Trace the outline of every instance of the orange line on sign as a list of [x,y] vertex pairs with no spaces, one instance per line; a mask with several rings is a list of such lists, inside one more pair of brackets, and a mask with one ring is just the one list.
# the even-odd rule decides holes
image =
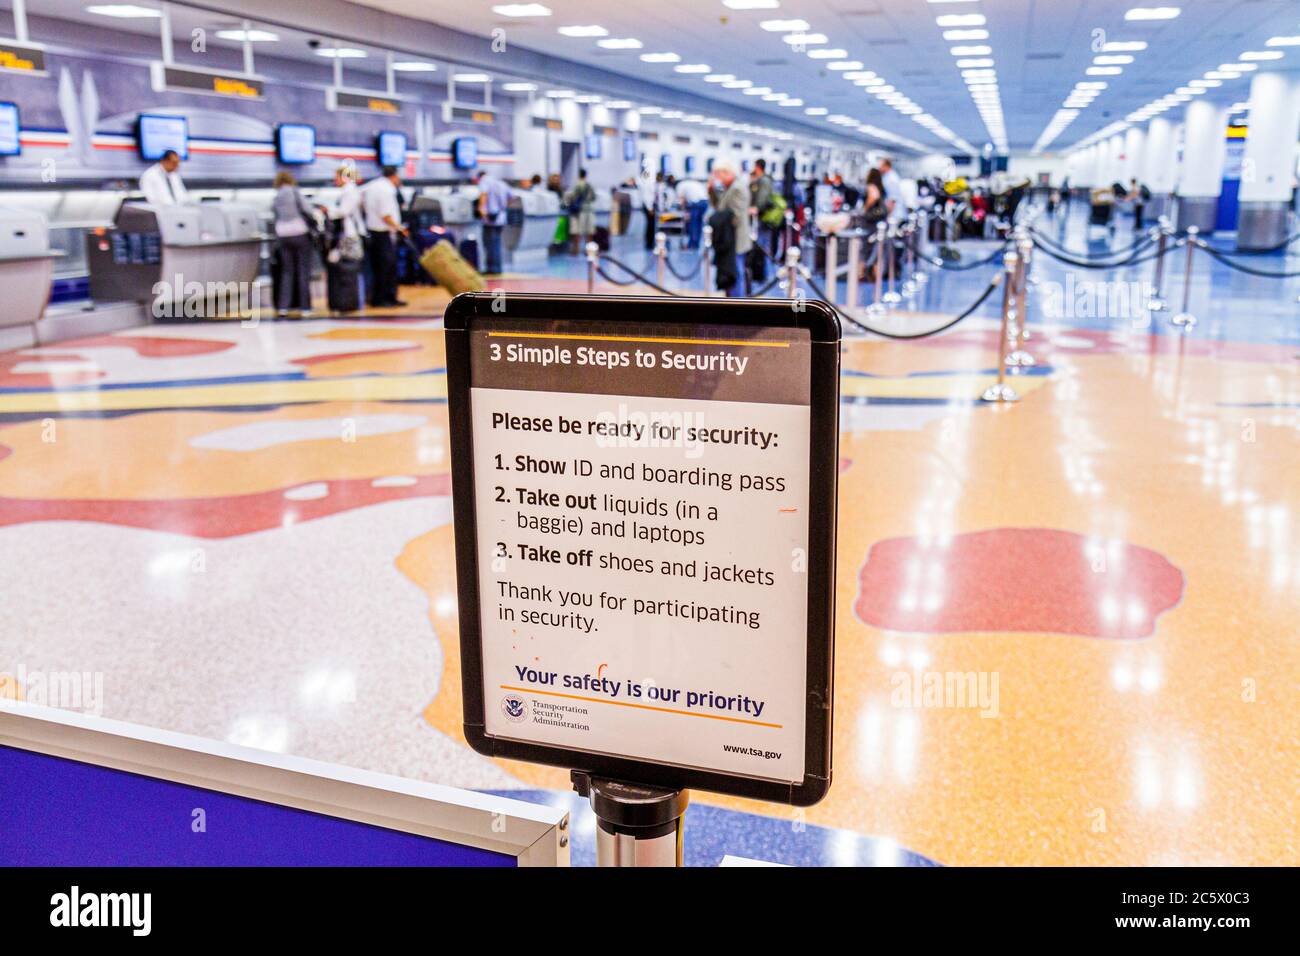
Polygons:
[[731,717],[693,712],[654,706],[553,692],[504,685],[500,685],[498,689],[548,696],[641,709],[753,725],[779,729],[783,729],[783,725]]
[[628,342],[652,342],[657,343],[771,347],[785,348],[791,344],[786,342],[677,338],[659,337],[644,337],[550,333],[508,332],[491,331],[487,333],[491,337],[515,337]]
[[797,508],[781,508],[778,513],[793,513],[797,512]]

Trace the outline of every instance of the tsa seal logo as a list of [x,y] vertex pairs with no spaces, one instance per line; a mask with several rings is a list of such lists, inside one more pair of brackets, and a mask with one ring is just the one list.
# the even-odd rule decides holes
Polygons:
[[501,706],[502,712],[508,720],[518,723],[524,721],[528,715],[528,710],[526,702],[523,698],[515,696],[507,696],[502,699]]

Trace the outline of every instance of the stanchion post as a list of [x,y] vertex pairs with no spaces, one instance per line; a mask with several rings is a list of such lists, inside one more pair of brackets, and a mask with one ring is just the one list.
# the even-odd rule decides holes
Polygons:
[[797,246],[786,248],[785,261],[781,269],[782,283],[787,298],[794,298],[797,285],[800,251]]
[[594,778],[584,772],[572,771],[571,778],[577,794],[588,798],[597,819],[597,865],[601,867],[679,867],[683,865],[683,817],[689,803],[689,792]]
[[1170,321],[1174,326],[1186,329],[1195,325],[1197,321],[1196,317],[1189,311],[1193,267],[1195,250],[1198,243],[1199,229],[1195,226],[1189,226],[1185,242],[1187,252],[1185,267],[1182,307],[1181,311],[1173,316]]
[[847,267],[848,271],[845,306],[849,309],[855,309],[858,304],[858,295],[859,271],[862,243],[860,234],[852,234],[849,239]]
[[654,254],[656,258],[656,282],[661,287],[665,287],[665,271],[667,251],[667,235],[661,231],[656,231],[655,238]]
[[703,229],[702,248],[701,254],[702,258],[701,270],[703,281],[703,291],[705,295],[711,295],[713,290],[711,286],[713,227],[706,224]]
[[896,252],[895,248],[898,230],[891,224],[886,231],[886,246],[888,254],[888,287],[881,300],[891,307],[901,302],[902,298],[896,288]]
[[595,241],[589,241],[585,246],[585,251],[587,262],[587,293],[591,295],[594,291],[597,265],[599,256],[599,247]]
[[1015,321],[1011,323],[1010,338],[1008,344],[1012,349],[1006,357],[1006,365],[1013,368],[1033,367],[1036,363],[1034,357],[1023,348],[1027,335],[1026,327],[1029,271],[1031,262],[1032,242],[1022,231],[1021,238],[1017,241],[1018,255],[1016,286],[1014,291],[1015,313]]
[[1019,268],[1019,256],[1015,251],[1009,251],[1004,258],[1002,314],[999,343],[997,382],[986,389],[982,395],[982,400],[988,402],[1014,402],[1019,400],[1018,394],[1005,380],[1009,316],[1012,306],[1012,298]]
[[784,214],[784,244],[787,249],[793,244],[794,232],[794,210],[787,208]]
[[1167,241],[1171,233],[1167,217],[1159,216],[1155,230],[1158,235],[1157,255],[1152,285],[1154,290],[1147,302],[1147,309],[1152,312],[1162,311],[1166,310],[1168,306],[1163,294],[1165,263],[1165,257],[1167,253]]
[[825,258],[825,289],[827,301],[833,305],[836,299],[838,278],[838,243],[837,236],[833,233],[827,236]]
[[886,254],[885,250],[887,225],[883,222],[877,224],[874,240],[876,246],[875,255],[874,300],[868,308],[870,314],[879,315],[887,311],[882,301],[883,285],[883,259]]

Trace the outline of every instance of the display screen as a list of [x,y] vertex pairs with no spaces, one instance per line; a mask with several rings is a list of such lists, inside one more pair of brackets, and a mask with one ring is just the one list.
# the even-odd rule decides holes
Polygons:
[[478,151],[476,137],[460,137],[453,140],[451,148],[451,153],[453,166],[458,169],[471,169],[478,165]]
[[624,137],[622,142],[623,144],[623,157],[624,161],[634,161],[637,157],[637,147],[636,140],[632,137]]
[[188,159],[188,120],[182,116],[151,114],[141,114],[138,119],[137,130],[137,142],[140,155],[143,160],[151,162],[159,160],[169,150],[175,151],[183,161]]
[[601,158],[602,150],[601,136],[594,134],[590,134],[585,137],[585,157],[589,160],[593,160]]
[[308,124],[282,124],[277,127],[276,136],[277,156],[280,163],[288,165],[305,165],[315,161],[316,153],[316,129]]
[[659,166],[659,171],[666,175],[672,173],[672,157],[668,154],[661,154]]
[[21,154],[19,109],[16,104],[9,102],[0,102],[0,155],[11,156]]
[[392,131],[387,131],[378,133],[376,150],[379,165],[386,166],[400,167],[405,164],[407,151],[407,137],[405,133]]
[[686,156],[684,163],[684,168],[685,174],[689,176],[694,173],[696,164],[694,156]]

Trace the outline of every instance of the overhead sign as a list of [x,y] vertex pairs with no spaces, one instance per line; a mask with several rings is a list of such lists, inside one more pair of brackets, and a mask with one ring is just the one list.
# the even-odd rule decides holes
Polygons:
[[327,107],[331,110],[355,111],[396,115],[401,113],[401,102],[397,98],[367,91],[357,91],[332,88],[326,90]]
[[453,122],[479,124],[490,124],[495,123],[497,116],[496,111],[488,107],[479,105],[466,106],[449,103],[443,103],[443,116],[444,122],[452,123]]
[[839,346],[839,325],[825,305],[779,301],[470,294],[456,297],[446,313],[449,390],[466,738],[481,753],[564,766],[628,782],[716,791],[804,805],[820,800],[829,786]]
[[45,75],[46,71],[45,53],[42,48],[20,44],[10,41],[1,41],[0,46],[0,70],[33,75]]
[[234,98],[261,100],[265,91],[264,79],[248,74],[185,68],[154,62],[151,66],[152,87],[157,93],[165,91],[208,94]]
[[558,132],[563,130],[563,121],[555,118],[537,117],[532,117],[532,127]]

